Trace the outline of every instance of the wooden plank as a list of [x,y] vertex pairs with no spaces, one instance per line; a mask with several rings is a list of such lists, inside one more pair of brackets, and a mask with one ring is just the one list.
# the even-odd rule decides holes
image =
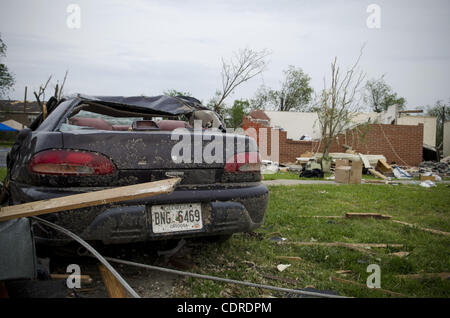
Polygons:
[[110,298],[126,298],[127,296],[126,292],[122,285],[114,276],[103,264],[99,264],[98,267],[103,280],[107,291]]
[[382,173],[392,173],[393,171],[392,166],[390,166],[385,160],[379,159],[381,160],[378,160],[376,168]]
[[371,218],[386,219],[390,219],[393,217],[389,215],[384,215],[377,213],[346,213],[345,216],[347,218]]
[[377,180],[379,179],[374,180],[366,179],[364,181],[365,184],[392,184],[391,182],[386,179],[382,180]]
[[340,247],[350,247],[369,248],[373,248],[371,247],[377,248],[398,247],[403,247],[403,245],[401,244],[396,244],[374,243],[355,243],[335,242],[283,242],[283,244],[294,244],[300,246],[324,246],[335,247],[333,246]]
[[[331,276],[331,279],[338,282],[342,283],[355,285],[360,286],[360,287],[369,289],[366,285],[353,281],[335,277]],[[375,290],[392,295],[402,297],[407,297],[407,295],[399,293],[384,289],[380,288],[374,288],[370,290]]]
[[343,218],[346,216],[331,216],[323,215],[325,216],[317,215],[309,216],[305,215],[301,215],[298,217],[302,217],[304,218],[308,217],[315,218]]
[[420,279],[435,278],[439,278],[443,280],[446,280],[450,278],[450,272],[444,272],[440,273],[427,273],[413,274],[401,275],[397,275],[396,277],[404,279]]
[[[69,274],[52,274],[50,275],[52,279],[66,279],[70,276],[76,278],[77,278],[77,275]],[[92,279],[89,275],[79,275],[79,277],[80,281],[88,284],[92,283],[93,280]]]
[[376,176],[383,179],[387,179],[388,178],[379,172],[373,169],[368,169],[369,172],[375,176]]
[[174,188],[181,180],[180,178],[173,178],[164,180],[139,184],[114,188],[105,190],[96,191],[57,198],[32,202],[18,205],[4,207],[0,209],[0,221],[4,221],[13,219],[69,210],[111,203],[148,197],[172,192]]
[[425,231],[430,232],[435,234],[446,235],[444,236],[449,236],[450,234],[449,232],[446,232],[438,230],[426,228],[413,224],[396,220],[392,220],[392,222],[393,222],[407,226],[419,229]]

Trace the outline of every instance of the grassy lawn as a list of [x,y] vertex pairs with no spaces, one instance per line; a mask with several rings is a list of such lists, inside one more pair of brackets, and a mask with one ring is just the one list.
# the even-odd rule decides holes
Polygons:
[[5,167],[0,167],[0,181],[3,181],[6,176],[7,170],[7,168]]
[[[403,274],[450,272],[450,237],[431,233],[397,224],[389,220],[361,219],[334,219],[299,217],[318,215],[342,215],[346,212],[374,212],[392,215],[395,219],[434,229],[450,232],[450,186],[444,185],[428,189],[413,185],[299,185],[271,187],[269,205],[264,226],[251,234],[237,234],[230,240],[222,244],[210,244],[194,249],[193,259],[195,263],[194,272],[296,289],[311,286],[321,290],[331,290],[341,295],[356,297],[395,297],[379,290],[366,288],[366,280],[369,275],[366,271],[368,264],[378,264],[381,269],[381,288],[412,297],[450,297],[450,282],[439,279],[403,279],[395,276]],[[191,278],[187,278],[179,282],[176,294],[181,297],[260,297],[269,296],[286,297],[282,293]],[[372,248],[369,252],[362,250],[352,250],[344,247],[298,246],[291,243],[301,241],[404,244],[402,248]],[[331,276],[361,283],[363,287],[330,280]],[[279,256],[291,256],[300,257],[301,261],[280,260]],[[292,264],[284,272],[277,272],[277,264]],[[410,252],[405,258],[387,254],[401,251]],[[281,244],[270,239],[274,237],[283,237],[288,239]],[[268,279],[267,275],[275,276],[286,281]],[[338,274],[338,270],[350,270],[348,274]]]
[[14,142],[12,142],[0,141],[0,147],[5,148],[11,148],[13,146]]

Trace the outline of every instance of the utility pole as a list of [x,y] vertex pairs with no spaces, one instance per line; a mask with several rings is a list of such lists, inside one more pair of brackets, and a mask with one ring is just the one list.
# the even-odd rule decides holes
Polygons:
[[24,102],[23,107],[24,113],[26,113],[27,96],[27,86],[25,86]]

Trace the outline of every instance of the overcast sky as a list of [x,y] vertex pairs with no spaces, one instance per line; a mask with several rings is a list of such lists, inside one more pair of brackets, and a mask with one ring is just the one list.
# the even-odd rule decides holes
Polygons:
[[[9,96],[14,99],[23,99],[25,84],[32,88],[38,86],[51,74],[58,79],[63,79],[65,69],[70,70],[65,92],[98,95],[159,95],[164,90],[173,88],[182,91],[187,91],[206,102],[220,86],[221,57],[228,58],[239,48],[268,49],[272,52],[267,70],[260,76],[243,85],[227,100],[252,97],[261,83],[277,89],[283,72],[289,64],[300,67],[312,77],[312,87],[317,90],[322,89],[324,76],[329,76],[331,60],[336,56],[343,67],[350,65],[357,57],[361,46],[366,43],[360,66],[370,78],[377,78],[384,74],[387,81],[399,95],[406,98],[408,108],[432,104],[441,99],[447,102],[450,98],[450,0],[418,1],[338,0],[320,1],[272,1],[258,0],[195,1],[93,0],[87,1],[43,0],[1,0],[0,5],[0,35],[8,47],[6,64],[16,77],[15,89]],[[81,10],[81,22],[79,30],[67,27],[67,5],[77,3]],[[368,28],[366,21],[370,14],[366,12],[368,4],[376,3],[381,8],[381,28]]]

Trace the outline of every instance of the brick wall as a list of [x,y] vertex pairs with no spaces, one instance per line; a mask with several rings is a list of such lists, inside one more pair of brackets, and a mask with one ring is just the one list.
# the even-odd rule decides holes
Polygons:
[[[337,140],[330,146],[330,152],[345,152],[344,144],[350,146],[357,152],[365,154],[383,154],[387,159],[388,163],[394,162],[401,165],[417,166],[422,161],[423,133],[423,123],[416,126],[408,125],[365,124],[358,127],[338,136]],[[297,157],[307,151],[317,152],[323,145],[317,141],[299,141],[287,139],[287,132],[279,130],[279,158],[281,163],[295,162]],[[272,128],[257,122],[252,121],[249,117],[245,117],[243,121],[243,127],[245,130],[249,128],[254,128],[259,136],[259,128],[267,128],[267,134],[268,154],[270,154],[271,144],[271,132]],[[263,140],[257,140],[261,148]],[[267,159],[264,155],[262,152],[263,159]]]

